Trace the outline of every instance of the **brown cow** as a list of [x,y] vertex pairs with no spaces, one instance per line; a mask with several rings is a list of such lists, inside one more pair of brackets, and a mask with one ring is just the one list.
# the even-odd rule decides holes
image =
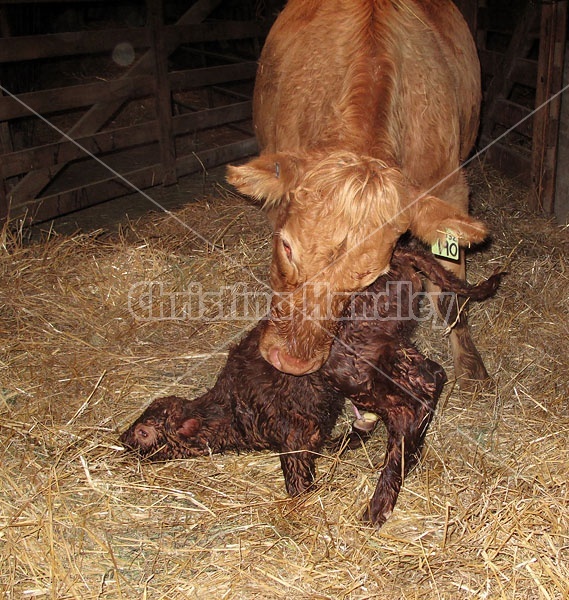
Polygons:
[[[254,122],[262,154],[243,166],[228,168],[228,181],[242,192],[263,202],[275,229],[271,273],[273,295],[270,325],[261,339],[260,350],[265,359],[284,372],[301,375],[318,369],[328,357],[337,318],[343,308],[348,292],[361,290],[387,271],[396,240],[407,230],[430,245],[452,230],[462,245],[481,242],[488,235],[484,225],[468,215],[468,188],[460,164],[473,146],[479,122],[480,82],[476,50],[465,21],[450,0],[289,0],[270,32],[261,56],[254,95]],[[451,334],[456,376],[478,379],[488,376],[471,339],[463,316]],[[464,256],[457,265],[446,261],[448,268],[464,279]]]

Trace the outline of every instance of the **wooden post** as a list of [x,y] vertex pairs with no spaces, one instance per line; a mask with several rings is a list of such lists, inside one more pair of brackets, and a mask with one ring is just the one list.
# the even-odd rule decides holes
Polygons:
[[[8,187],[6,183],[6,178],[2,168],[0,166],[0,227],[8,219],[9,213]],[[11,134],[9,124],[6,120],[0,123],[0,153],[5,154],[12,152],[13,148]],[[3,37],[10,37],[11,33],[5,13],[4,9],[0,7],[0,35]]]
[[559,93],[562,88],[563,76],[563,67],[567,22],[567,0],[542,4],[540,43],[536,97],[536,111],[534,118],[532,153],[532,181],[535,192],[532,202],[534,210],[552,214],[554,205],[559,123],[561,100]]
[[176,167],[176,158],[172,119],[172,112],[171,91],[168,76],[168,53],[164,43],[163,28],[163,0],[148,0],[148,9],[152,31],[152,39],[155,62],[155,86],[156,114],[158,123],[160,155],[163,172],[163,185],[170,185],[177,182]]
[[[561,103],[560,126],[558,145],[557,168],[555,196],[554,213],[558,222],[562,225],[569,225],[569,172],[567,168],[569,164],[569,89],[562,94]],[[569,43],[566,42],[563,86],[569,86]]]

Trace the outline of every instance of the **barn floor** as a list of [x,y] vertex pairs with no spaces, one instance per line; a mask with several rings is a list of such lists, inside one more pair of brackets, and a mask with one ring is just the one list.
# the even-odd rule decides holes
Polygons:
[[[376,482],[385,447],[384,433],[379,430],[365,448],[340,456],[327,452],[318,460],[319,489],[294,501],[286,497],[278,456],[265,452],[153,464],[139,461],[122,450],[117,437],[154,397],[172,393],[193,397],[212,384],[224,361],[228,345],[253,324],[228,309],[234,290],[246,288],[252,301],[265,298],[271,234],[258,208],[216,184],[220,177],[182,181],[178,187],[152,190],[150,195],[169,208],[188,203],[172,215],[136,213],[148,200],[135,199],[118,229],[115,204],[61,220],[42,239],[4,230],[0,244],[0,592],[7,598],[100,599],[365,599],[560,599],[569,597],[569,324],[569,231],[525,211],[525,190],[478,164],[470,170],[475,213],[490,224],[494,240],[468,258],[471,281],[504,267],[510,272],[496,298],[471,308],[472,329],[495,385],[467,394],[454,386],[445,331],[423,322],[417,339],[423,350],[446,366],[449,378],[427,438],[423,461],[406,481],[393,515],[380,531],[364,525],[359,518]],[[196,291],[211,293],[198,318],[188,317],[178,299]],[[337,428],[344,431],[351,420],[347,411]]]

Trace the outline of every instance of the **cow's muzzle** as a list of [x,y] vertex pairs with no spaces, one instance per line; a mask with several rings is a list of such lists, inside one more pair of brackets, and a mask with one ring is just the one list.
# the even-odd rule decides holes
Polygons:
[[289,374],[298,376],[308,374],[318,370],[324,363],[328,356],[328,352],[319,351],[309,358],[304,358],[291,355],[284,340],[277,334],[272,323],[269,321],[261,338],[259,348],[261,354],[265,360],[275,368],[282,372]]
[[273,346],[268,351],[264,357],[271,365],[280,371],[293,375],[304,375],[318,370],[322,365],[324,361],[319,359],[306,360],[293,357],[281,348]]

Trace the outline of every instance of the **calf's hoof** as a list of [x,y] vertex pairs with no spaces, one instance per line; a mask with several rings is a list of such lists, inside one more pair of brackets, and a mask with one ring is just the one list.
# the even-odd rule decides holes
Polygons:
[[455,374],[458,385],[461,391],[470,393],[491,391],[495,385],[495,381],[488,373],[479,355],[478,360],[474,361],[469,360],[463,361],[458,361],[455,368]]
[[366,411],[361,417],[357,419],[352,423],[352,427],[349,433],[331,440],[331,447],[336,451],[354,450],[364,446],[366,442],[370,439],[377,426],[379,419],[378,415]]
[[387,508],[389,507],[384,506],[372,508],[369,504],[362,516],[362,520],[366,523],[372,524],[376,527],[379,528],[388,520],[391,515],[393,511],[393,507]]
[[335,438],[331,440],[329,446],[332,451],[342,453],[348,450],[355,450],[364,446],[366,442],[370,439],[372,432],[357,431],[353,427],[350,432]]

